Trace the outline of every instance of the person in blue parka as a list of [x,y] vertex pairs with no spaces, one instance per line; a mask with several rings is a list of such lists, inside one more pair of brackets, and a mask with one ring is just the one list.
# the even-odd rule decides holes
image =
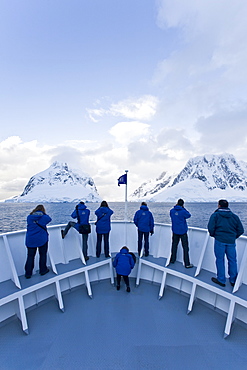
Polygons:
[[[80,225],[89,225],[89,221],[90,211],[84,203],[82,200],[80,203],[76,205],[75,210],[72,212],[71,217],[78,220],[76,221],[78,222],[69,221],[65,229],[66,230],[61,230],[62,238],[64,239],[70,228],[72,227],[76,229],[79,232]],[[86,261],[89,259],[88,254],[88,235],[90,232],[88,229],[89,233],[82,233],[82,239],[83,245],[82,250],[83,248],[83,254]]]
[[97,215],[96,228],[97,237],[96,252],[96,257],[100,258],[101,250],[102,238],[104,238],[104,250],[105,256],[106,258],[110,257],[109,252],[109,235],[111,228],[111,224],[110,220],[111,216],[114,212],[110,209],[107,202],[106,201],[102,201],[100,206],[95,212],[96,217]]
[[27,249],[27,258],[25,266],[25,278],[31,278],[34,265],[34,261],[37,249],[39,249],[39,269],[40,275],[44,275],[49,272],[47,265],[48,235],[47,227],[46,226],[52,219],[46,213],[45,209],[43,205],[38,205],[30,214],[27,218],[27,223],[26,242],[25,242]]
[[134,260],[132,256],[129,252],[129,250],[125,245],[116,256],[113,262],[113,267],[117,268],[116,269],[117,277],[117,290],[121,289],[120,288],[120,283],[122,275],[126,286],[126,291],[130,293],[129,279],[129,275],[135,264]]
[[140,209],[135,213],[134,218],[134,224],[137,226],[138,230],[138,253],[140,257],[142,246],[142,242],[144,236],[144,244],[145,256],[147,257],[149,254],[149,233],[152,235],[154,232],[154,219],[152,214],[149,210],[146,202],[142,202],[141,205]]
[[189,255],[188,236],[187,234],[188,228],[186,220],[192,216],[184,207],[184,203],[183,199],[179,199],[174,207],[170,210],[170,214],[172,225],[172,245],[171,252],[170,263],[175,263],[177,254],[177,248],[180,240],[181,240],[183,251],[184,264],[186,268],[191,268],[194,266],[190,262]]

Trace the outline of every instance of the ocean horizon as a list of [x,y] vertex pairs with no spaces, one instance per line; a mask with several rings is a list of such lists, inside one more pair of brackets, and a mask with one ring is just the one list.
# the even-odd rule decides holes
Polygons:
[[[37,203],[0,203],[0,233],[4,233],[14,231],[26,229],[26,219],[32,210],[36,207]],[[210,216],[217,208],[217,202],[199,203],[193,202],[186,202],[185,207],[191,214],[191,218],[187,220],[189,226],[207,229],[206,228]],[[72,219],[70,216],[76,205],[76,203],[44,203],[46,211],[52,219],[50,225],[65,224]],[[171,202],[147,202],[148,206],[154,217],[155,222],[158,223],[170,224],[169,210],[176,204]],[[245,231],[245,235],[247,235],[247,220],[246,203],[234,202],[229,204],[229,208],[238,215],[243,224]],[[114,212],[111,220],[124,220],[125,208],[125,202],[108,202],[109,206]],[[135,212],[140,208],[141,202],[127,202],[127,220],[132,222]],[[90,221],[96,220],[95,211],[100,205],[100,203],[86,203],[87,208],[90,210]]]

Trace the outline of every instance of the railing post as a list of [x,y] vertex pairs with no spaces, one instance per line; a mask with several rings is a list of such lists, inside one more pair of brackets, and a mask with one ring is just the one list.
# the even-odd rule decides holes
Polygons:
[[245,269],[247,264],[247,241],[246,244],[244,252],[239,269],[238,275],[233,288],[233,293],[235,293],[239,288],[242,283],[242,279],[244,272]]
[[3,235],[3,238],[4,244],[8,258],[9,261],[12,274],[12,280],[19,289],[21,289],[21,286],[16,269],[13,258],[11,253],[10,248],[7,237],[6,235]]
[[205,238],[203,246],[199,259],[195,274],[195,276],[199,276],[198,275],[200,272],[203,260],[205,253],[209,238],[209,233],[207,233]]

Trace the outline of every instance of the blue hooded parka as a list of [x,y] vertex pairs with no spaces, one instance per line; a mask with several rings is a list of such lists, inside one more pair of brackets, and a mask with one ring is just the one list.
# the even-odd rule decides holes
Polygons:
[[134,268],[135,263],[133,258],[129,253],[127,248],[123,247],[120,251],[116,256],[113,262],[113,267],[117,268],[116,269],[117,274],[124,276],[128,276],[133,268]]
[[41,211],[36,211],[35,213],[28,215],[27,220],[27,224],[26,241],[25,243],[28,248],[32,248],[39,247],[43,246],[47,241],[48,243],[48,233],[46,229],[46,225],[52,220],[49,216]]
[[100,207],[95,211],[95,215],[97,216],[96,231],[96,233],[101,234],[105,234],[109,233],[111,229],[110,220],[111,215],[114,213],[109,207]]
[[[88,210],[86,205],[82,203],[79,203],[76,207],[76,208],[71,215],[71,217],[75,219],[76,217],[78,222],[74,225],[74,227],[78,232],[79,230],[79,225],[81,224],[86,225],[84,224],[89,224],[89,221],[90,211]],[[79,218],[78,220],[78,216],[79,214]],[[77,211],[78,209],[78,213]]]
[[174,234],[181,235],[185,234],[188,230],[188,228],[186,220],[187,219],[191,217],[191,214],[183,207],[179,205],[175,205],[170,211],[170,215],[172,223],[172,231]]
[[154,224],[154,219],[152,213],[151,213],[146,205],[141,205],[140,210],[138,210],[135,214],[134,218],[134,222],[138,229],[139,230],[142,232],[153,232]]

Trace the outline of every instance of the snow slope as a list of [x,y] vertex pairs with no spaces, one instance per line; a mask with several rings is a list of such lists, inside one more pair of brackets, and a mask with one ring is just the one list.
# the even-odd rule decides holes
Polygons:
[[234,156],[230,154],[225,154],[221,155],[207,155],[195,157],[190,159],[182,170],[176,175],[163,172],[159,178],[152,180],[143,184],[131,195],[130,200],[173,201],[179,198],[183,198],[187,201],[194,202],[203,202],[216,201],[223,198],[233,201],[240,202],[247,201],[247,164],[242,161],[237,162]]
[[68,167],[67,163],[54,162],[49,168],[31,177],[22,194],[13,198],[5,200],[5,202],[37,202],[41,203],[50,202],[77,202],[82,201],[93,202],[97,202],[101,201],[93,180],[90,176],[77,169],[72,169]]

